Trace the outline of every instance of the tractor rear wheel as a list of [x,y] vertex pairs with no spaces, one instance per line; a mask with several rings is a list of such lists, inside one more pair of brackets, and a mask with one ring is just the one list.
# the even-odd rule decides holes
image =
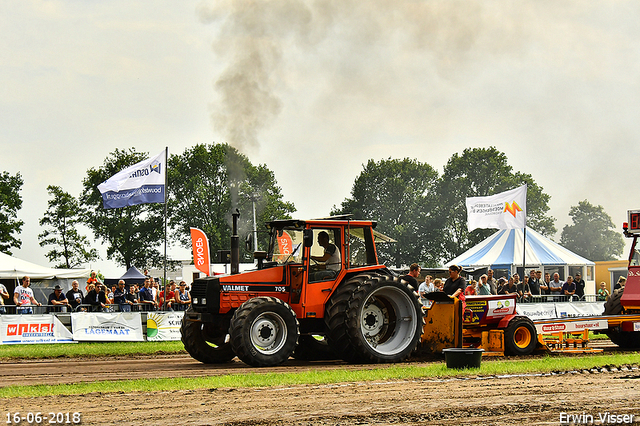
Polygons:
[[618,329],[609,329],[606,333],[612,342],[621,348],[626,349],[636,349],[640,348],[640,332],[634,331],[618,331]]
[[295,349],[299,335],[299,325],[294,312],[289,305],[277,298],[271,297],[256,297],[245,302],[237,309],[231,320],[230,331],[231,345],[235,353],[244,362],[254,367],[276,366],[286,361]]
[[195,359],[205,364],[227,363],[233,359],[235,355],[229,341],[227,332],[216,328],[214,324],[191,321],[186,321],[186,314],[182,321],[181,328],[181,339],[187,352]]
[[513,317],[504,332],[504,336],[505,352],[510,355],[527,355],[533,352],[537,345],[537,332],[534,323],[527,317]]
[[417,294],[409,285],[398,278],[377,277],[363,282],[351,297],[346,314],[347,320],[347,330],[350,341],[354,348],[356,357],[365,362],[399,362],[408,357],[416,347],[422,335],[423,329],[423,316],[422,305],[419,301]]
[[614,291],[613,293],[605,303],[604,306],[604,310],[603,315],[617,315],[622,313],[623,309],[621,302],[621,298],[624,292],[624,287]]

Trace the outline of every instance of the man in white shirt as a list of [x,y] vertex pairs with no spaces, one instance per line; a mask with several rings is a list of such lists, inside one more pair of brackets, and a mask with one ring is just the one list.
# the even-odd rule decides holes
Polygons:
[[33,291],[30,287],[30,277],[26,276],[22,280],[22,285],[17,287],[14,292],[14,301],[16,305],[16,310],[17,314],[32,314],[33,312],[32,307],[22,308],[20,306],[29,305],[34,305],[41,306],[41,304],[35,299]]

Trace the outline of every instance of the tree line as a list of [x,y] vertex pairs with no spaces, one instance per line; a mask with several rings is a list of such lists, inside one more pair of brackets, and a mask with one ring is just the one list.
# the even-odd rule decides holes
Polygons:
[[[349,197],[331,209],[330,215],[349,214],[356,219],[370,219],[378,222],[377,230],[395,239],[397,243],[378,247],[380,261],[397,268],[417,261],[424,267],[435,267],[467,250],[496,231],[489,229],[467,230],[465,199],[470,196],[489,196],[527,183],[527,224],[548,238],[556,234],[555,219],[548,215],[550,198],[529,174],[514,171],[505,154],[494,148],[469,148],[452,155],[441,174],[429,164],[410,158],[399,159],[369,160],[355,180]],[[217,250],[228,249],[231,230],[231,212],[237,208],[242,212],[239,226],[243,235],[252,231],[254,206],[258,224],[277,219],[289,219],[295,211],[294,203],[286,201],[272,171],[265,164],[254,166],[246,156],[227,144],[200,144],[170,156],[168,162],[167,218],[171,241],[190,249],[190,227],[200,228],[208,235],[212,256]],[[42,228],[39,238],[41,246],[50,248],[46,255],[58,267],[72,268],[98,259],[98,251],[91,247],[90,239],[78,232],[78,225],[83,224],[107,247],[107,258],[127,268],[134,266],[145,268],[163,265],[163,255],[159,249],[164,239],[164,206],[160,204],[145,204],[118,209],[102,209],[102,198],[97,186],[124,168],[148,158],[148,154],[131,148],[127,150],[117,149],[108,155],[101,166],[87,169],[82,192],[77,198],[57,186],[48,186],[49,204],[39,223]],[[622,254],[624,241],[602,206],[594,206],[585,200],[570,208],[569,215],[574,223],[563,228],[560,244],[591,260],[614,260]],[[0,251],[8,254],[22,245],[19,236],[24,222],[17,217],[22,205],[20,193],[23,182],[20,173],[12,175],[4,171],[0,176]],[[261,248],[268,246],[267,233],[261,232],[257,236]],[[251,254],[243,250],[242,257],[251,262]]]

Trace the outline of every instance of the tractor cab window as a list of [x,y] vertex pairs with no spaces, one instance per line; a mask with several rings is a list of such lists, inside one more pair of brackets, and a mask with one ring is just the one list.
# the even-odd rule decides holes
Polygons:
[[310,255],[309,282],[325,281],[334,279],[342,268],[341,234],[339,229],[328,228],[328,229],[313,229],[314,239],[314,243],[311,248]]
[[272,236],[272,241],[271,245],[272,251],[270,259],[276,262],[280,265],[291,263],[302,263],[303,249],[303,231],[300,229],[274,229]]
[[371,232],[369,228],[363,228],[353,227],[346,230],[346,237],[349,243],[348,249],[349,265],[350,268],[359,267],[370,265],[375,265],[377,261]]
[[640,266],[640,251],[639,253],[638,249],[634,249],[633,254],[630,260],[630,266]]

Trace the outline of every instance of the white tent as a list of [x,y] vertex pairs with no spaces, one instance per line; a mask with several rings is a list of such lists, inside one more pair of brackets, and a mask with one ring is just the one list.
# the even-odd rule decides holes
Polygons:
[[[510,229],[506,230],[500,230],[483,241],[445,264],[446,267],[454,264],[475,269],[486,268],[509,271],[509,274],[516,272],[517,268],[522,268],[523,262],[524,233],[522,229]],[[589,288],[594,285],[589,282],[595,279],[593,270],[595,263],[576,254],[545,237],[527,226],[525,258],[525,268],[539,268],[544,271],[559,272],[562,280],[568,275],[581,272]]]
[[90,273],[90,269],[59,269],[46,267],[22,260],[0,252],[0,279],[19,279],[26,275],[33,279],[52,279],[56,278],[60,279],[89,277]]

